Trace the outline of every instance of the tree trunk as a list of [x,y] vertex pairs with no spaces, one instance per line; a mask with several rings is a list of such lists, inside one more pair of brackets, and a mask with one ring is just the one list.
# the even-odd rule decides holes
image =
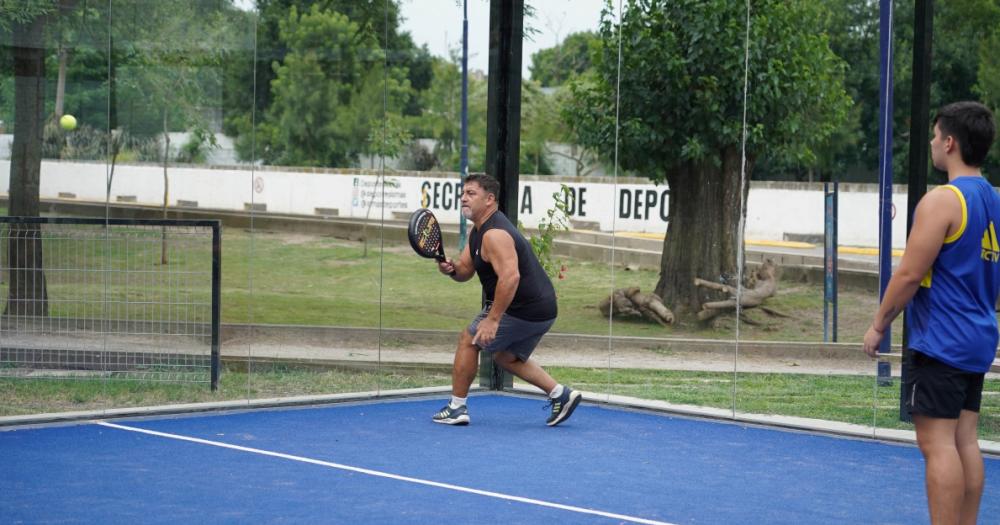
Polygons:
[[64,113],[65,88],[68,57],[68,51],[60,41],[58,52],[58,72],[55,99],[55,106],[54,113],[56,118],[61,117]]
[[[14,127],[9,180],[9,215],[37,217],[40,211],[39,192],[44,118],[45,75],[44,17],[37,17],[29,21],[14,25],[13,35],[14,93],[15,104]],[[40,227],[36,225],[13,225],[9,228],[7,261],[9,266],[9,293],[4,315],[48,315],[47,295],[43,265]]]
[[[170,141],[168,129],[168,124],[167,109],[163,108],[163,129],[164,143],[163,166],[164,187],[162,213],[163,219],[168,219],[169,188],[168,165],[169,161]],[[167,228],[164,224],[162,228],[161,251],[161,265],[168,265],[168,251]]]
[[[735,286],[737,277],[738,231],[748,186],[741,191],[741,150],[737,147],[731,147],[720,153],[721,166],[716,165],[712,158],[697,164],[686,163],[666,176],[670,189],[668,230],[664,241],[660,277],[654,292],[680,317],[689,316],[700,310],[702,303],[726,298],[717,291],[697,287],[693,284],[698,277],[714,280]],[[751,163],[748,159],[747,177],[749,177]]]

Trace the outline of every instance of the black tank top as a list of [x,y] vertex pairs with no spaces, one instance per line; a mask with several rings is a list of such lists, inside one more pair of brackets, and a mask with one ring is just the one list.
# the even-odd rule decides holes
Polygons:
[[545,321],[557,317],[557,307],[554,289],[551,282],[534,253],[530,244],[502,212],[496,211],[478,228],[473,228],[469,237],[469,246],[476,272],[483,288],[484,298],[491,302],[494,298],[498,277],[491,264],[483,260],[480,254],[483,236],[489,229],[500,229],[505,231],[512,237],[518,259],[519,283],[513,299],[505,313],[520,319],[530,321]]

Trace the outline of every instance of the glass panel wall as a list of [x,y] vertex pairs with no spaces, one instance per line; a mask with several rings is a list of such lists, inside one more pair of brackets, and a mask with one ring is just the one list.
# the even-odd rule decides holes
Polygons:
[[[392,2],[386,15],[385,46],[384,91],[372,105],[383,119],[372,131],[373,148],[370,157],[373,177],[369,200],[375,204],[371,211],[378,214],[382,258],[379,277],[382,284],[380,337],[374,341],[380,364],[379,387],[381,391],[415,387],[436,387],[443,393],[449,392],[452,364],[459,333],[480,309],[478,282],[458,283],[439,272],[436,259],[418,256],[408,242],[407,229],[412,212],[424,207],[432,212],[442,231],[442,247],[446,258],[460,261],[470,227],[460,216],[462,148],[462,54],[463,9],[460,2]],[[468,155],[474,159],[470,171],[482,171],[486,134],[486,65],[467,74]],[[470,49],[485,50],[488,19],[480,16],[489,11],[485,3],[472,2],[469,23]]]
[[267,288],[267,268],[273,267],[273,261],[258,262],[259,247],[254,234],[254,209],[264,182],[256,171],[259,167],[258,125],[261,95],[260,80],[266,65],[258,47],[261,37],[261,16],[248,2],[235,2],[225,12],[226,41],[221,62],[222,85],[217,128],[213,130],[214,143],[208,144],[208,156],[200,166],[204,173],[199,193],[202,199],[212,199],[213,203],[204,206],[197,198],[192,202],[176,201],[177,208],[196,206],[200,211],[185,210],[188,215],[220,220],[221,224],[221,367],[217,399],[234,400],[256,397],[278,397],[288,392],[287,383],[266,374],[256,377],[257,361],[273,358],[265,343],[258,343],[259,334],[254,329],[256,320],[263,315],[257,299],[257,287]]
[[[233,339],[223,342],[213,337],[213,299],[216,292],[223,299],[222,320],[240,323],[252,315],[248,302],[246,270],[240,267],[252,255],[245,235],[219,210],[238,211],[249,184],[249,172],[241,162],[225,129],[234,116],[253,107],[236,93],[254,88],[237,86],[235,64],[247,64],[252,55],[256,18],[253,12],[217,0],[184,0],[177,2],[157,2],[141,0],[108,3],[105,74],[108,147],[103,216],[108,218],[107,293],[109,329],[106,335],[107,352],[138,353],[139,367],[152,375],[154,382],[119,386],[132,397],[108,393],[110,407],[154,405],[170,402],[205,401],[244,396],[248,385],[245,374],[231,374]],[[213,291],[213,257],[221,252],[224,281]],[[177,221],[218,220],[224,221],[217,235],[207,226]],[[191,373],[191,382],[177,382],[177,375]],[[217,378],[222,378],[218,393],[210,388]],[[118,225],[117,219],[136,220],[133,224]],[[224,243],[218,249],[212,241]]]
[[[0,39],[4,50],[0,62],[0,177],[4,182],[4,215],[33,217],[75,214],[104,217],[107,136],[107,76],[109,28],[106,10],[58,9],[54,4],[4,9],[0,16]],[[21,415],[106,407],[106,383],[109,368],[104,353],[103,321],[106,255],[100,225],[57,225],[9,221],[1,224],[0,254],[4,305],[0,331],[0,379],[3,383],[0,414]],[[67,356],[73,356],[81,366],[65,366]],[[90,384],[84,391],[70,387],[80,381]]]
[[[595,130],[588,120],[580,121],[581,137],[611,137],[605,158],[613,161],[616,189],[613,199],[614,250],[609,393],[649,401],[677,410],[724,415],[731,413],[736,324],[725,304],[737,279],[738,249],[737,224],[739,205],[739,124],[743,109],[739,78],[727,73],[741,62],[739,54],[725,55],[717,41],[700,39],[704,14],[669,5],[656,7],[625,2],[622,13],[605,11],[600,29],[595,78],[582,86],[578,105],[604,113],[586,115],[587,119],[604,118],[607,128]],[[711,32],[735,40],[742,23],[736,11],[724,15],[733,31]],[[716,309],[702,307],[718,303]]]
[[[820,5],[790,4],[751,12],[745,46],[748,51],[747,176],[749,191],[745,209],[745,289],[740,320],[740,353],[737,365],[736,410],[743,418],[778,418],[788,425],[815,425],[820,420],[852,424],[858,432],[873,425],[874,364],[860,352],[858,343],[878,303],[878,206],[874,172],[867,167],[875,158],[842,161],[856,151],[855,137],[866,137],[867,116],[858,116],[862,108],[851,96],[878,97],[875,85],[862,85],[844,58],[848,52],[869,58],[876,68],[871,74],[877,82],[878,32],[877,5],[859,20],[849,19],[842,13],[828,18]],[[798,58],[787,62],[788,52]]]
[[251,216],[253,329],[249,346],[252,375],[249,381],[273,384],[276,391],[249,389],[250,398],[324,394],[378,390],[378,347],[382,291],[381,280],[384,213],[378,205],[383,188],[378,159],[386,111],[387,77],[385,40],[387,31],[394,31],[384,3],[329,2],[291,5],[265,4],[258,13],[253,140],[255,155],[250,197],[244,206]]
[[[58,9],[43,3],[15,17],[0,9],[0,108],[0,178],[6,185],[5,215],[90,219],[74,222],[3,223],[0,256],[5,307],[0,332],[0,412],[2,416],[217,400],[249,400],[429,387],[447,393],[456,338],[482,306],[479,282],[454,283],[409,248],[405,229],[412,210],[429,207],[442,223],[446,255],[460,257],[473,225],[461,217],[461,173],[487,172],[489,2],[327,2],[291,7],[270,2],[117,0]],[[902,318],[892,326],[892,345],[880,364],[861,355],[859,344],[879,301],[878,9],[832,10],[823,3],[747,7],[739,2],[711,13],[668,6],[654,12],[638,3],[561,1],[528,4],[523,21],[517,218],[554,284],[561,314],[533,357],[559,381],[603,400],[626,399],[740,419],[785,418],[786,425],[849,424],[851,431],[881,435],[913,427],[899,420]],[[892,230],[892,266],[898,265],[906,237],[912,5],[897,9],[892,188],[885,224]],[[220,220],[222,256],[218,391],[212,391],[212,228],[148,220]],[[962,98],[989,101],[989,62],[953,82],[935,75],[931,108]],[[934,12],[944,40],[968,39],[970,49],[989,45],[987,33],[947,4]],[[982,438],[998,442],[996,378],[988,375],[980,425]],[[463,75],[463,25],[468,20],[467,73]],[[945,45],[936,63],[959,62]],[[993,183],[994,155],[983,168]],[[931,170],[930,187],[947,180]]]

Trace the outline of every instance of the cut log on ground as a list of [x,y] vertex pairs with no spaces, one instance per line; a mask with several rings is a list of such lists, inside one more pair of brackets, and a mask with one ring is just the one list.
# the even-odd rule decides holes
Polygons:
[[600,311],[606,317],[610,315],[617,317],[634,318],[644,318],[658,323],[664,327],[674,322],[674,314],[662,304],[662,299],[653,293],[643,292],[637,287],[615,289],[612,294],[599,304]]
[[[764,300],[776,294],[777,282],[777,268],[773,261],[768,258],[755,273],[756,280],[753,288],[743,290],[739,298],[741,309],[748,309],[760,306]],[[732,286],[696,278],[694,282],[696,286],[703,287],[723,292],[729,295],[730,299],[704,303],[696,317],[701,321],[707,321],[724,312],[736,309],[737,299],[737,289]]]

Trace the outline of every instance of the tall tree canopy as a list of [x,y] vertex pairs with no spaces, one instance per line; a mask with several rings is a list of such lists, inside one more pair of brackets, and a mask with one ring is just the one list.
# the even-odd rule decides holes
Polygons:
[[[380,55],[393,71],[403,71],[407,85],[413,90],[420,91],[429,88],[432,77],[432,58],[426,46],[416,46],[409,34],[400,30],[400,17],[399,0],[256,0],[258,19],[254,30],[257,37],[254,45],[248,46],[242,56],[234,59],[233,66],[227,73],[224,132],[237,138],[236,144],[240,156],[245,159],[257,158],[270,162],[277,160],[274,153],[266,148],[273,148],[274,142],[253,145],[253,123],[266,122],[280,112],[271,111],[278,93],[274,85],[279,70],[292,50],[292,44],[284,38],[289,32],[281,28],[293,8],[300,14],[309,14],[314,9],[324,13],[336,12],[344,16],[380,49]],[[399,111],[408,116],[419,116],[422,110],[417,97],[411,96],[405,99]],[[275,138],[272,130],[259,130],[266,141]],[[326,162],[316,158],[307,163],[312,166]],[[352,157],[367,151],[354,151]],[[270,120],[269,125],[275,125],[276,121]]]
[[387,108],[390,113],[399,114],[411,95],[405,69],[386,65],[384,53],[371,29],[353,22],[345,15],[315,6],[301,14],[294,6],[279,28],[282,40],[290,46],[283,62],[274,62],[276,76],[272,84],[273,103],[261,128],[265,159],[287,165],[326,166],[345,166],[357,163],[359,155],[371,151],[368,139],[373,127],[387,117],[383,112],[383,95],[388,97]]
[[[751,3],[749,45],[749,90],[744,97],[744,69],[747,14],[745,3],[726,0],[629,0],[619,22],[606,11],[601,24],[602,50],[593,73],[574,82],[567,120],[573,123],[578,141],[611,156],[618,135],[618,158],[622,167],[668,184],[671,192],[669,222],[656,292],[679,312],[694,310],[711,297],[693,287],[694,277],[730,282],[737,273],[737,235],[748,186],[742,185],[744,121],[746,111],[745,167],[748,176],[758,158],[814,160],[816,148],[844,123],[850,103],[844,88],[844,63],[831,50],[823,31],[824,6],[810,0],[759,0]],[[619,30],[622,48],[620,68],[618,61]]]
[[558,86],[563,84],[572,77],[583,73],[591,68],[591,54],[599,50],[600,40],[596,33],[587,31],[570,34],[558,45],[540,50],[534,53],[529,68],[531,79],[542,86],[549,87]]

